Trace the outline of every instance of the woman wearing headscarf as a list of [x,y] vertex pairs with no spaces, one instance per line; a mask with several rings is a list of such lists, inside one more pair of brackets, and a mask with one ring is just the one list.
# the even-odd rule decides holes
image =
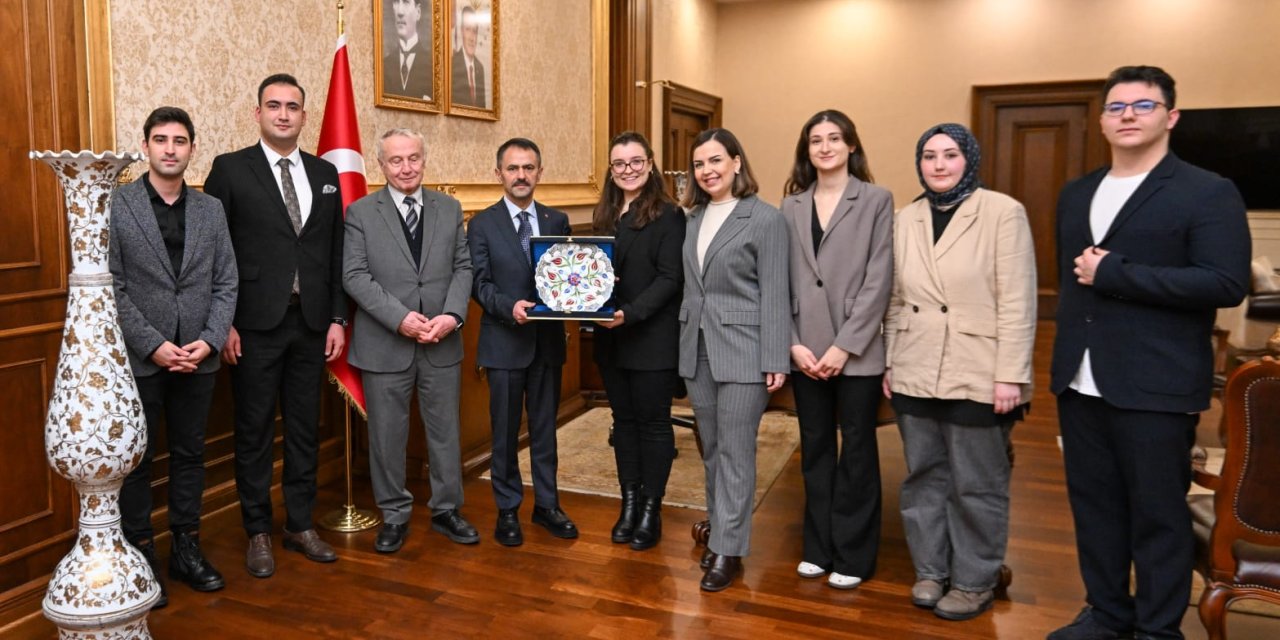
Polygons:
[[895,282],[884,326],[888,366],[882,387],[897,411],[908,471],[901,490],[900,509],[917,579],[912,589],[912,602],[948,620],[969,620],[990,608],[1007,545],[1010,463],[1008,447],[1012,424],[1023,417],[1030,397],[1036,310],[1036,278],[1032,238],[1024,207],[1010,197],[982,188],[978,177],[980,153],[976,140],[963,125],[942,123],[925,131],[916,145],[917,174],[926,192],[898,214],[894,235]]
[[771,393],[783,386],[789,370],[788,353],[790,332],[787,230],[779,211],[756,196],[758,186],[740,141],[727,129],[713,128],[698,134],[691,146],[689,171],[695,180],[681,201],[689,214],[683,251],[684,293],[679,313],[679,374],[685,379],[698,424],[704,462],[706,495],[711,531],[701,563],[705,572],[699,588],[713,593],[728,588],[742,571],[741,558],[749,553],[752,515],[756,481],[756,444],[759,425]]
[[793,371],[792,381],[801,438],[801,466],[805,489],[803,555],[796,572],[805,579],[826,576],[829,587],[853,589],[874,573],[880,535],[881,489],[876,430],[885,353],[880,329],[892,288],[893,199],[889,191],[873,184],[866,152],[851,119],[840,111],[824,110],[811,117],[802,128],[781,209],[790,233],[790,267],[792,310],[791,354]]

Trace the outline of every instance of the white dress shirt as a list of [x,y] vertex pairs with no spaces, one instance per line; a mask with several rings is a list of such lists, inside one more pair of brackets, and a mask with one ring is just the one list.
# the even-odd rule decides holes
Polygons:
[[407,219],[408,209],[404,205],[404,200],[408,197],[413,197],[417,203],[416,207],[419,213],[419,223],[421,223],[423,214],[423,204],[422,189],[420,187],[412,193],[406,194],[401,192],[391,185],[387,185],[395,206],[403,221],[407,224]]
[[[503,200],[507,207],[512,220],[513,225],[518,235],[520,225],[519,214],[522,210],[514,203],[504,196]],[[526,210],[529,214],[529,221],[532,231],[531,235],[535,237],[541,235],[534,203],[532,201]]]
[[312,208],[313,196],[310,184],[304,167],[299,149],[295,147],[289,155],[283,156],[275,151],[264,142],[260,142],[283,201],[284,193],[278,163],[282,157],[287,157],[290,161],[290,172],[299,203],[301,222],[305,226]]

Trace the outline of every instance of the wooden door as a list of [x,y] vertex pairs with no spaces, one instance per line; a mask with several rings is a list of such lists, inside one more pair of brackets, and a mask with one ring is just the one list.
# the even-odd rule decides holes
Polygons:
[[1059,277],[1056,259],[1056,203],[1059,192],[1066,183],[1102,165],[1106,159],[1106,148],[1099,128],[1104,80],[974,87],[973,130],[983,152],[982,180],[987,187],[1014,197],[1026,207],[1033,235],[1036,254],[1039,317],[1052,318],[1056,311]]
[[[690,160],[690,146],[698,134],[707,129],[721,126],[722,110],[722,98],[670,82],[664,93],[663,104],[663,130],[665,134],[663,148],[662,168],[669,172],[687,172]],[[668,186],[672,195],[679,196],[673,176],[668,176]]]

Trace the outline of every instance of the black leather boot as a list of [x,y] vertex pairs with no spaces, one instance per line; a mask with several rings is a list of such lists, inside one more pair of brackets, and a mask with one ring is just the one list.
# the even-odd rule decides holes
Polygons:
[[631,542],[633,538],[633,531],[639,515],[639,499],[640,487],[639,483],[624,483],[621,487],[621,507],[619,517],[612,530],[611,535],[612,542],[621,544]]
[[643,499],[639,520],[636,523],[630,545],[633,550],[644,550],[655,546],[661,538],[661,498],[647,497]]
[[147,539],[144,543],[132,543],[142,554],[146,560],[153,574],[154,579],[158,585],[160,590],[160,598],[153,604],[152,609],[158,609],[163,608],[168,605],[167,588],[161,569],[161,563],[159,559],[155,548],[154,543],[151,539]]
[[169,572],[171,578],[186,583],[197,591],[206,592],[220,590],[225,584],[222,576],[204,557],[200,548],[198,533],[194,532],[178,533],[174,532]]

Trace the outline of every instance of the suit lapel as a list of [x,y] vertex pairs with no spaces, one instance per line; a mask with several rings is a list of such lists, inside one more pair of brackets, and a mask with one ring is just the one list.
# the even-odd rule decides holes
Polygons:
[[125,200],[128,204],[129,213],[166,272],[177,281],[177,276],[174,272],[149,197],[147,189],[140,181],[148,178],[144,176],[137,181],[121,188]]
[[698,239],[702,222],[705,218],[705,205],[689,214],[686,224],[686,239],[683,253],[684,273],[695,275],[694,280],[701,291],[703,287],[703,272],[698,268],[697,253]]
[[291,231],[293,227],[280,188],[276,180],[274,171],[278,171],[278,167],[272,167],[269,163],[260,143],[249,148],[252,160],[249,164],[251,171],[259,181],[262,188],[269,194],[268,198],[274,205],[285,224]]
[[[496,222],[499,227],[498,231],[499,235],[505,239],[514,253],[514,255],[524,255],[524,251],[515,228],[515,224],[504,199],[501,199],[495,206],[497,215]],[[532,267],[526,259],[526,264],[532,273]],[[535,203],[535,208],[540,211],[542,208]],[[539,221],[541,231],[542,218],[540,216]]]
[[702,272],[705,273],[719,250],[745,229],[751,216],[752,207],[748,204],[749,198],[739,201],[714,236],[704,255]]
[[441,227],[445,222],[437,207],[436,200],[425,197],[425,188],[422,197],[422,212],[420,226],[422,236],[421,259],[418,265],[419,275],[423,272],[427,263],[429,253],[433,245],[433,240],[438,237],[443,230]]
[[793,204],[793,210],[796,214],[792,216],[792,222],[797,237],[801,246],[801,251],[806,262],[811,268],[815,275],[819,275],[819,269],[813,245],[811,225],[813,212],[815,187],[811,187],[803,192],[790,197]]
[[[1170,178],[1174,172],[1176,162],[1176,158],[1172,153],[1168,153],[1143,181],[1121,208],[1112,222],[1103,238],[1096,245],[1102,247],[1135,213],[1147,200],[1163,188],[1166,179]],[[1096,184],[1093,189],[1089,191],[1090,195],[1096,192]],[[1087,214],[1084,219],[1090,219]]]
[[184,184],[184,197],[186,198],[184,215],[185,219],[184,249],[182,263],[177,278],[180,282],[182,274],[188,270],[188,266],[194,262],[193,258],[198,250],[198,240],[202,232],[205,219],[204,211],[191,196],[191,192]]
[[952,214],[952,219],[934,247],[934,253],[936,258],[940,259],[956,244],[958,240],[976,221],[980,206],[979,202],[980,194],[976,193],[964,201]]
[[[910,244],[914,246],[919,254],[917,261],[925,266],[930,279],[936,290],[940,292],[944,291],[937,263],[937,253],[933,238],[933,234],[931,210],[926,200],[923,206],[916,209],[907,231],[910,235]],[[904,258],[904,262],[910,258]]]
[[[410,265],[415,267],[413,257],[405,235],[401,217],[388,186],[378,192],[377,210],[392,240],[401,251],[404,258]],[[425,216],[420,216],[420,224],[425,228],[426,223]]]
[[300,151],[300,156],[307,175],[307,180],[311,190],[312,200],[310,209],[307,216],[306,221],[303,225],[300,235],[305,234],[310,228],[320,222],[316,222],[321,218],[319,214],[324,198],[322,200],[323,190],[326,185],[320,177],[321,172],[316,164],[320,160]]

